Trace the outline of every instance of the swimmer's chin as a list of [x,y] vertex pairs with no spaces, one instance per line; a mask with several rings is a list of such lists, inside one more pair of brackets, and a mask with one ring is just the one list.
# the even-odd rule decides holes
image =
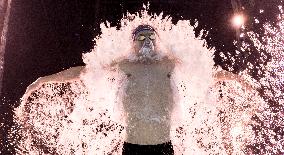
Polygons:
[[152,63],[159,60],[158,57],[157,53],[151,48],[147,48],[143,47],[145,48],[141,48],[138,53],[137,56],[137,61],[141,62],[142,63]]
[[152,46],[148,47],[144,46],[137,52],[135,52],[130,55],[129,55],[127,59],[131,62],[137,62],[149,64],[159,61],[163,60],[162,59],[162,56],[157,52],[156,52]]

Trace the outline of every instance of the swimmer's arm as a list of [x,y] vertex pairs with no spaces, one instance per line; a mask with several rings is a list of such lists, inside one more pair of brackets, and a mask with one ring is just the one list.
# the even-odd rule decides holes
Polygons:
[[30,93],[35,90],[42,86],[44,83],[61,82],[65,82],[77,80],[80,78],[80,74],[84,72],[85,70],[85,66],[76,66],[78,67],[73,67],[51,75],[38,78],[37,80],[30,85],[28,87],[26,90],[26,94],[29,93]]
[[249,91],[250,91],[254,90],[253,86],[243,79],[240,75],[234,74],[230,72],[223,70],[218,72],[212,77],[214,77],[214,81],[216,82],[223,81],[236,81],[242,85],[242,87]]

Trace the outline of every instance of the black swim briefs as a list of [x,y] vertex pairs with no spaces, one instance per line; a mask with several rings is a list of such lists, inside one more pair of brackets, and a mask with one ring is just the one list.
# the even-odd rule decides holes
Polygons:
[[125,142],[124,143],[123,147],[123,151],[122,155],[152,155],[150,154],[157,155],[174,155],[174,152],[173,147],[171,142],[163,143],[164,144],[150,145],[145,145],[133,144]]

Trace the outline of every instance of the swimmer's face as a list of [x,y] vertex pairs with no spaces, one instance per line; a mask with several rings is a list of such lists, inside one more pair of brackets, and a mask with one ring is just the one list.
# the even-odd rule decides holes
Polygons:
[[139,52],[139,51],[142,47],[147,48],[152,48],[154,50],[156,38],[156,35],[154,31],[150,30],[144,30],[140,32],[135,36],[134,40],[134,44],[135,52]]

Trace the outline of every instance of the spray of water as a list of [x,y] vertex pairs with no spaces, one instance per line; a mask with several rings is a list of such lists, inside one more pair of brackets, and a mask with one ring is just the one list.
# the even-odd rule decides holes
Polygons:
[[[16,142],[18,154],[41,154],[121,154],[122,145],[125,138],[125,117],[121,101],[124,91],[125,77],[111,64],[127,59],[135,61],[139,58],[133,53],[132,40],[132,32],[138,25],[147,24],[154,27],[158,35],[157,43],[158,49],[157,53],[160,58],[166,56],[175,60],[176,66],[171,80],[174,96],[175,105],[171,119],[171,139],[174,146],[175,154],[249,154],[248,146],[255,143],[256,137],[252,118],[257,115],[268,116],[262,113],[267,109],[267,104],[255,89],[260,86],[244,72],[237,76],[246,82],[239,82],[230,77],[217,80],[215,75],[220,69],[213,69],[214,63],[212,57],[214,49],[209,50],[205,46],[205,42],[199,38],[195,38],[193,28],[188,20],[180,20],[174,25],[169,16],[157,15],[151,15],[145,10],[138,14],[127,14],[121,21],[121,28],[111,27],[109,23],[101,24],[102,34],[95,38],[96,44],[91,52],[83,55],[83,60],[87,66],[77,79],[62,82],[54,80],[54,76],[47,77],[44,83],[38,80],[38,86],[28,90],[22,99],[22,103],[15,111],[15,118],[20,136]],[[281,149],[280,142],[273,147]],[[249,89],[244,87],[243,83],[250,85]],[[276,59],[275,63],[280,62]],[[258,140],[265,143],[262,139]],[[279,114],[283,114],[283,110]]]
[[247,34],[257,48],[267,51],[270,54],[271,58],[267,65],[263,66],[265,76],[259,80],[259,84],[262,88],[261,95],[266,103],[263,107],[259,108],[260,111],[253,116],[252,126],[254,129],[254,137],[253,141],[249,144],[247,148],[251,152],[255,154],[284,154],[284,131],[283,133],[284,125],[284,92],[284,52],[283,54],[284,48],[283,44],[284,42],[284,16],[282,6],[279,6],[280,13],[278,16],[278,21],[276,25],[272,25],[268,23],[264,24],[265,35],[260,37],[257,33],[249,32]]

